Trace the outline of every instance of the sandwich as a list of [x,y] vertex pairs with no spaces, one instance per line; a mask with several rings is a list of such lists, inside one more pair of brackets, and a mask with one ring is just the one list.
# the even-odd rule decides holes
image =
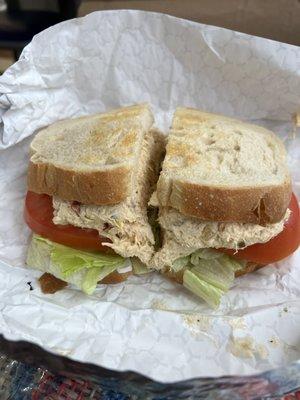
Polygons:
[[116,110],[106,113],[87,116],[58,122],[38,132],[30,145],[30,158],[28,170],[28,190],[25,203],[25,221],[33,233],[27,256],[27,265],[44,273],[40,279],[43,291],[49,293],[53,293],[71,283],[88,294],[93,293],[98,282],[105,283],[115,283],[125,280],[131,272],[140,273],[146,272],[145,265],[149,263],[154,254],[155,246],[155,230],[150,226],[148,203],[159,175],[159,168],[164,150],[164,136],[153,127],[154,120],[148,105],[142,104]]
[[284,145],[275,134],[266,129],[222,116],[185,108],[178,108],[175,113],[166,146],[164,136],[153,126],[154,120],[148,105],[141,104],[104,113],[58,122],[40,131],[31,142],[28,175],[28,190],[25,203],[25,220],[33,232],[27,255],[27,265],[43,272],[40,281],[44,293],[53,293],[71,283],[90,295],[99,283],[119,283],[133,273],[142,274],[154,270],[183,285],[214,308],[218,307],[222,297],[232,286],[235,278],[281,260],[294,252],[300,244],[300,222],[298,202],[291,188],[291,178],[288,170]]
[[178,108],[174,115],[166,148],[166,152],[156,190],[151,196],[150,203],[153,207],[159,207],[159,222],[163,235],[163,246],[156,252],[151,260],[150,266],[181,284],[215,308],[219,305],[223,294],[227,292],[232,285],[235,277],[254,271],[264,266],[278,261],[292,254],[299,247],[300,237],[300,223],[298,202],[292,192],[290,175],[288,170],[284,145],[275,134],[264,128],[221,116],[186,108]]

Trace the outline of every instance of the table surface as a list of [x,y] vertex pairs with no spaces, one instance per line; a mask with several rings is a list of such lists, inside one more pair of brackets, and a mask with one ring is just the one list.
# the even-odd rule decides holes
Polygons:
[[97,385],[88,381],[77,379],[70,379],[59,375],[55,375],[46,370],[15,361],[9,358],[4,355],[0,355],[0,399],[3,400],[131,400],[128,396],[110,391],[104,391]]
[[[4,355],[0,355],[0,399],[3,400],[130,400],[131,398],[121,393],[117,393],[112,391],[104,391],[96,384],[85,380],[77,379],[71,379],[60,375],[56,375],[46,370],[13,360]],[[283,400],[300,400],[300,392],[286,396]]]

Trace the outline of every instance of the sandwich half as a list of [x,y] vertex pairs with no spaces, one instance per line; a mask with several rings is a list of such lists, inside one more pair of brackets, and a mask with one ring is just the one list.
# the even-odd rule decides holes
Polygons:
[[299,210],[297,201],[291,191],[291,180],[286,161],[286,153],[283,143],[271,132],[261,127],[244,123],[233,119],[188,108],[178,108],[175,112],[166,149],[166,154],[157,186],[157,190],[152,196],[150,202],[153,206],[159,207],[159,222],[163,232],[163,246],[154,256],[150,265],[183,285],[215,307],[219,305],[221,297],[231,286],[235,277],[255,270],[265,265],[279,260],[291,254],[299,246],[300,236]]
[[122,281],[134,270],[141,270],[141,264],[148,264],[154,253],[155,241],[153,230],[148,221],[148,201],[155,187],[164,150],[164,138],[153,126],[154,119],[148,105],[142,104],[115,110],[108,113],[88,116],[58,122],[40,131],[31,142],[28,175],[28,191],[25,204],[25,220],[34,233],[28,252],[27,265],[47,273],[40,279],[45,292],[54,292],[71,282],[88,294],[93,292],[98,282],[111,283]]

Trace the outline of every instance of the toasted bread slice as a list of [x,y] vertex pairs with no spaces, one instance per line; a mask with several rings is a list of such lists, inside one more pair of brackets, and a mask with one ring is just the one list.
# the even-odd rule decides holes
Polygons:
[[206,221],[216,221],[260,224],[275,223],[281,221],[285,215],[291,194],[291,179],[287,168],[285,147],[282,142],[271,132],[267,129],[222,116],[186,108],[178,108],[175,112],[167,146],[166,155],[157,188],[157,195],[160,205],[174,208],[184,215],[199,218]]
[[137,163],[145,135],[153,124],[153,116],[147,104],[141,104],[112,111],[108,113],[82,117],[58,122],[40,131],[31,143],[31,156],[28,174],[28,189],[37,193],[44,193],[70,201],[76,201],[86,204],[105,205],[116,204],[127,198],[133,188],[132,183],[138,169]]
[[56,225],[69,224],[84,228],[90,228],[98,230],[100,235],[109,239],[107,245],[113,248],[114,251],[124,257],[130,257],[137,256],[144,263],[148,263],[153,254],[155,240],[147,215],[147,205],[150,197],[155,188],[159,174],[160,166],[165,148],[165,138],[158,130],[152,129],[145,134],[136,164],[136,170],[132,178],[131,184],[133,189],[126,198],[126,199],[114,205],[102,205],[78,204],[75,208],[71,201],[66,201],[57,197],[53,197],[54,217],[53,221]]

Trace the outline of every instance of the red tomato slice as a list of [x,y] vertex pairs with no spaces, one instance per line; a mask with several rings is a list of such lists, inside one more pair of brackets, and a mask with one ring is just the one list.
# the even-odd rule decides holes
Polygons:
[[80,228],[70,225],[57,225],[52,222],[53,214],[52,198],[45,194],[37,194],[28,190],[26,197],[24,213],[24,217],[27,224],[32,230],[33,232],[53,241],[73,248],[90,251],[113,252],[110,248],[101,244],[104,242],[109,242],[109,240],[100,236],[97,230]]
[[298,201],[296,197],[293,193],[291,199],[289,206],[290,211],[291,209],[291,214],[288,220],[284,225],[283,231],[269,241],[265,243],[254,244],[236,252],[230,249],[219,249],[223,252],[237,258],[260,264],[269,264],[283,259],[293,253],[300,245],[300,218]]

